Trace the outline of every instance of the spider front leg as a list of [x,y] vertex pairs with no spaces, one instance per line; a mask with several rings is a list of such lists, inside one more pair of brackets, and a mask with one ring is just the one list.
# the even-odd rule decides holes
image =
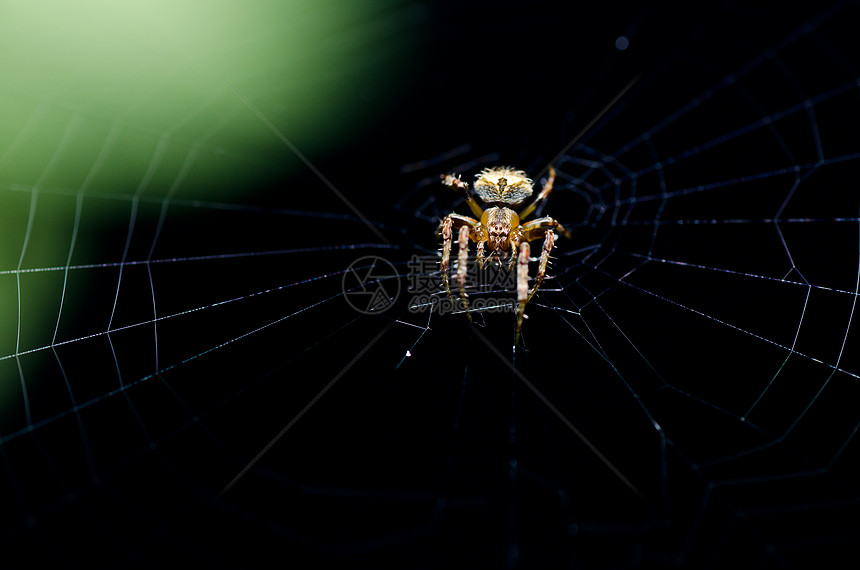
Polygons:
[[476,202],[469,189],[468,183],[462,181],[459,175],[455,177],[453,174],[441,175],[443,185],[453,188],[463,193],[465,201],[475,216],[477,216],[479,220],[483,214],[483,210],[477,202]]
[[527,234],[523,230],[523,226],[519,226],[511,231],[509,243],[510,251],[510,259],[508,263],[508,271],[513,270],[518,258],[518,244],[520,244],[524,241],[528,241],[526,238]]
[[441,232],[443,243],[442,252],[442,256],[440,264],[440,270],[442,275],[444,287],[449,298],[453,301],[452,295],[450,289],[448,275],[448,271],[451,247],[453,219],[450,215],[443,219],[441,226]]
[[478,264],[479,268],[483,269],[486,262],[485,251],[485,241],[479,240],[477,244],[476,253],[476,263]]
[[544,237],[538,271],[533,288],[529,292],[528,285],[528,264],[530,252],[528,241],[524,241],[520,246],[520,252],[517,263],[517,297],[518,301],[517,318],[517,327],[515,337],[515,346],[518,342],[521,331],[525,307],[531,300],[541,285],[546,273],[546,268],[550,254],[554,246],[555,238],[554,231],[562,227],[550,217],[535,220],[523,225],[525,239],[538,239],[542,233]]
[[518,345],[524,316],[524,311],[530,297],[528,290],[528,265],[530,254],[530,247],[528,242],[524,241],[520,245],[517,261],[516,279],[517,283],[517,299],[518,303],[517,312],[517,323],[514,346]]
[[527,303],[533,297],[542,283],[545,276],[548,259],[552,249],[554,247],[555,235],[552,231],[547,231],[544,239],[538,272],[535,279],[535,284],[528,296]]
[[478,242],[478,249],[479,263],[483,263],[483,248],[487,238],[486,233],[478,220],[457,214],[451,213],[443,219],[440,230],[443,242],[442,255],[440,266],[444,286],[449,299],[454,302],[450,287],[448,272],[450,262],[451,246],[453,239],[453,228],[459,227],[458,236],[458,258],[457,277],[461,298],[464,304],[467,318],[472,321],[468,306],[468,296],[465,290],[465,282],[468,264],[468,245],[470,238]]
[[524,208],[518,214],[521,219],[531,214],[543,200],[545,200],[551,191],[556,177],[556,171],[551,165],[548,170],[548,177],[544,183],[541,191],[534,201]]
[[468,261],[469,227],[463,225],[460,229],[458,239],[458,255],[457,278],[461,299],[463,303],[466,315],[471,324],[472,318],[469,310],[468,299],[468,295],[465,290],[465,282],[467,273]]

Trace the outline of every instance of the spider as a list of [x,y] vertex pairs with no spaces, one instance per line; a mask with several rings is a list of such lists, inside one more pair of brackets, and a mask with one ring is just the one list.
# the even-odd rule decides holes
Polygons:
[[[448,276],[453,230],[458,229],[458,253],[457,282],[467,318],[472,322],[465,285],[469,239],[477,243],[476,261],[482,269],[488,259],[485,252],[485,246],[489,248],[489,260],[500,264],[507,258],[507,266],[510,271],[516,262],[517,318],[514,346],[518,344],[526,305],[536,293],[544,278],[548,259],[556,238],[555,231],[571,239],[571,233],[551,217],[543,217],[524,223],[520,221],[531,214],[542,200],[546,199],[552,189],[555,178],[555,168],[549,167],[549,175],[536,199],[517,213],[511,208],[521,204],[533,194],[533,181],[527,177],[525,172],[511,167],[484,168],[476,177],[473,190],[488,207],[485,211],[474,198],[467,183],[452,174],[442,175],[443,184],[462,192],[469,207],[477,219],[455,213],[448,214],[441,222],[439,230],[443,241],[441,267],[444,286],[449,298],[453,302]],[[530,249],[529,241],[544,238],[538,271],[532,290],[528,289]]]

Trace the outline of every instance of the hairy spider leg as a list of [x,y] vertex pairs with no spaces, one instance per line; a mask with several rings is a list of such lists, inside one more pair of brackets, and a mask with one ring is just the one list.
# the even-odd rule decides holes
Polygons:
[[477,240],[476,255],[476,261],[480,268],[483,269],[486,261],[485,254],[485,247],[486,240]]
[[517,272],[516,276],[517,286],[517,298],[518,302],[517,315],[517,324],[515,336],[514,347],[518,344],[524,316],[524,310],[529,298],[528,289],[528,265],[530,254],[530,247],[528,241],[524,241],[520,244],[517,262]]
[[469,311],[468,296],[465,290],[465,281],[467,273],[467,262],[469,238],[469,228],[465,225],[460,228],[458,239],[458,256],[457,277],[460,294],[468,320],[472,323],[472,318]]
[[441,225],[441,233],[443,242],[442,253],[442,259],[440,265],[444,286],[449,299],[453,302],[453,296],[451,292],[448,273],[453,236],[453,228],[459,228],[458,237],[458,267],[457,271],[459,287],[469,321],[471,322],[471,316],[468,310],[467,294],[465,292],[465,279],[467,267],[468,244],[469,238],[478,243],[478,261],[483,267],[484,257],[483,259],[484,245],[488,238],[486,231],[480,222],[467,216],[452,213],[444,218]]
[[[524,236],[524,240],[520,247],[520,254],[518,258],[517,275],[517,297],[518,301],[517,316],[517,326],[514,346],[519,342],[525,307],[531,300],[541,285],[546,273],[546,267],[555,242],[554,230],[563,229],[561,225],[551,217],[544,217],[526,223],[521,226]],[[528,265],[530,249],[527,241],[539,239],[542,235],[544,238],[538,270],[533,288],[528,291]]]
[[540,286],[545,276],[547,263],[552,249],[554,247],[555,235],[553,231],[546,231],[538,271],[535,279],[535,283],[526,301],[530,302]]
[[547,198],[553,187],[554,182],[556,175],[556,170],[550,165],[548,173],[548,177],[544,183],[540,194],[530,204],[520,211],[518,215],[521,219],[531,214],[536,209],[540,202]]
[[443,279],[443,283],[449,299],[453,300],[448,279],[448,268],[451,248],[452,228],[453,221],[450,215],[444,218],[441,227],[441,232],[443,241],[442,256],[440,267]]
[[462,181],[459,176],[455,177],[451,174],[442,176],[443,184],[453,188],[463,193],[465,201],[475,216],[480,220],[483,214],[483,210],[472,195],[467,182]]
[[508,270],[513,270],[517,260],[517,253],[519,246],[524,240],[529,241],[526,235],[523,231],[523,226],[519,225],[516,228],[512,229],[509,243],[510,245],[510,259],[508,265]]
[[544,237],[544,242],[541,254],[540,263],[534,286],[528,298],[529,302],[540,286],[544,278],[549,257],[555,244],[555,231],[569,236],[569,232],[555,220],[550,217],[544,217],[525,223],[522,228],[526,238],[530,241]]
[[547,217],[538,218],[522,224],[521,228],[530,242],[543,236],[544,232],[548,230],[552,230],[572,240],[572,236],[568,230],[552,217],[546,216]]

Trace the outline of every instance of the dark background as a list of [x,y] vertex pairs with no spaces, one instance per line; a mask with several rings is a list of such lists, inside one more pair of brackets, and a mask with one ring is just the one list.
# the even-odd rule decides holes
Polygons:
[[[79,411],[67,401],[56,403],[60,418],[2,445],[7,472],[3,548],[21,568],[42,562],[133,567],[186,564],[204,567],[339,566],[587,568],[722,567],[804,568],[841,559],[857,541],[856,517],[857,450],[852,445],[858,364],[845,330],[853,296],[812,295],[798,351],[816,359],[793,357],[751,423],[742,414],[786,359],[807,289],[776,283],[782,277],[821,288],[856,291],[857,226],[836,220],[857,217],[856,157],[809,169],[818,159],[809,124],[819,129],[827,157],[851,156],[859,114],[848,98],[829,98],[759,139],[740,138],[660,173],[652,166],[722,135],[815,97],[856,78],[857,55],[851,44],[857,6],[797,9],[777,3],[677,3],[435,2],[417,6],[409,72],[389,78],[401,90],[385,112],[351,144],[310,160],[386,238],[382,243],[312,171],[265,180],[246,201],[260,211],[173,209],[184,229],[165,228],[158,257],[330,246],[335,250],[159,266],[159,305],[164,314],[270,288],[269,293],[159,324],[157,362],[149,326],[108,343],[80,341],[58,349],[65,373],[99,401]],[[568,152],[568,157],[602,159],[607,168],[590,178],[607,212],[599,218],[574,190],[583,165],[564,157],[557,165],[562,176],[546,210],[573,230],[576,242],[559,242],[556,289],[529,309],[522,348],[512,351],[513,318],[509,313],[476,318],[477,332],[460,316],[433,317],[409,312],[406,294],[381,316],[355,313],[342,298],[342,275],[358,256],[379,255],[395,264],[405,294],[409,258],[436,251],[435,225],[447,212],[468,210],[437,178],[444,171],[472,173],[499,162],[537,173],[630,81],[639,78],[623,99]],[[822,219],[821,225],[785,226],[786,242],[804,276],[793,273],[771,223],[733,224],[730,220],[767,220],[775,215],[795,179],[774,173],[750,186],[739,177],[799,165],[806,169],[785,217]],[[617,163],[605,157],[685,108],[688,115],[674,120]],[[530,387],[534,387],[630,481],[627,487]],[[657,263],[638,268],[646,255],[731,271],[689,272]],[[113,390],[114,351],[134,387],[103,398]],[[129,298],[144,299],[151,293],[142,268],[129,267],[127,279],[141,288]],[[711,228],[666,224],[652,243],[657,220],[723,220]],[[222,496],[222,489],[264,448],[267,453]],[[717,188],[690,199],[669,194],[702,185]],[[134,303],[121,316],[129,322],[148,318]],[[609,171],[619,178],[618,195],[635,206],[616,203]],[[140,229],[151,232],[157,218],[155,205]],[[623,228],[610,222],[614,208],[631,223]],[[785,42],[810,21],[817,31]],[[787,429],[813,403],[802,429]],[[619,35],[630,39],[626,51],[614,47]],[[624,172],[644,171],[634,186]]]

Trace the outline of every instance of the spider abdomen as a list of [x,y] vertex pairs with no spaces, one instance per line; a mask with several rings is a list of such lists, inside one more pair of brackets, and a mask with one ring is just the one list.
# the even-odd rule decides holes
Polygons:
[[486,203],[498,203],[516,205],[522,202],[533,193],[533,181],[526,176],[524,171],[514,169],[510,167],[495,167],[485,169],[478,175],[474,184],[474,190],[480,199]]

